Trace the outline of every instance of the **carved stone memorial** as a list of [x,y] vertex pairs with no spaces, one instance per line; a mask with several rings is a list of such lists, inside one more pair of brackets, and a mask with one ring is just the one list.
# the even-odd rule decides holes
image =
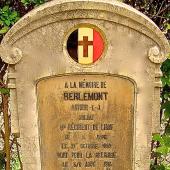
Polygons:
[[163,34],[151,20],[136,10],[122,3],[111,0],[54,0],[43,5],[35,9],[26,15],[14,25],[4,38],[0,47],[0,55],[4,62],[9,63],[8,72],[8,86],[10,90],[10,107],[12,127],[12,133],[20,138],[21,150],[24,170],[144,170],[149,170],[151,142],[152,134],[159,133],[160,89],[162,85],[160,79],[162,74],[160,70],[160,65],[166,58],[166,54],[170,51],[168,42]]

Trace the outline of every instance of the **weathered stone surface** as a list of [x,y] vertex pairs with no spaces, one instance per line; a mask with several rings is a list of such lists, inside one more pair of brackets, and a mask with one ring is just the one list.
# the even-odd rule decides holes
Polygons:
[[22,53],[20,49],[6,46],[2,46],[1,44],[0,49],[0,56],[2,60],[6,63],[10,64],[14,64],[18,63],[21,59],[22,57]]
[[73,169],[76,168],[84,170],[88,168],[102,170],[106,168],[112,168],[122,170],[131,170],[133,167],[133,143],[134,127],[133,123],[134,119],[135,85],[131,81],[124,77],[105,75],[79,75],[68,75],[41,80],[37,86],[38,104],[40,127],[41,144],[40,144],[42,160],[42,170],[52,170],[56,168],[60,169],[67,168]]
[[[84,76],[87,74],[95,74],[99,75],[108,74],[112,77],[117,76],[122,76],[127,78],[133,80],[136,89],[134,99],[133,130],[130,131],[133,136],[133,141],[131,140],[133,144],[132,163],[128,164],[129,168],[136,170],[149,170],[149,164],[151,133],[159,133],[159,112],[160,106],[159,102],[161,82],[160,81],[161,74],[160,65],[166,57],[165,56],[169,50],[169,45],[163,34],[154,23],[141,13],[126,5],[115,1],[105,0],[80,0],[82,1],[70,0],[62,1],[54,0],[35,9],[20,20],[7,34],[3,40],[2,45],[11,47],[18,48],[22,51],[22,57],[20,61],[14,65],[10,65],[9,72],[9,80],[12,85],[10,86],[14,101],[12,106],[14,113],[12,116],[14,133],[20,132],[21,142],[21,147],[24,169],[29,170],[39,170],[44,168],[43,165],[44,159],[40,153],[42,148],[41,139],[44,139],[42,132],[41,107],[39,109],[37,98],[39,86],[44,80],[40,81],[42,79],[54,76],[57,82],[56,76],[63,76],[67,74],[72,75],[76,79],[76,74]],[[100,60],[90,65],[82,65],[74,61],[68,54],[66,46],[68,38],[71,32],[77,28],[81,24],[88,24],[93,25],[101,30],[104,34],[106,39],[105,50]],[[155,46],[158,50],[160,54],[154,52]],[[113,99],[118,99],[120,96],[113,96]],[[127,126],[132,124],[127,121]],[[43,108],[47,104],[41,104]],[[57,134],[53,134],[55,140]],[[49,145],[43,145],[44,148]],[[132,94],[130,91],[128,94]]]

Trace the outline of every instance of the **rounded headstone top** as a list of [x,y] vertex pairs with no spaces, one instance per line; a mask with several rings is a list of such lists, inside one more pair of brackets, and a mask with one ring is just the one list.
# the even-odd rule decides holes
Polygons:
[[[164,35],[161,31],[156,25],[153,21],[143,14],[130,6],[115,0],[54,0],[44,4],[36,8],[27,14],[18,21],[6,35],[3,40],[1,44],[6,44],[13,45],[16,41],[32,31],[39,28],[54,22],[60,21],[68,19],[85,18],[95,19],[94,16],[90,15],[79,16],[75,13],[74,17],[67,15],[60,15],[60,17],[54,17],[54,14],[58,14],[64,12],[83,10],[90,10],[95,13],[95,11],[103,11],[124,17],[124,21],[117,21],[117,23],[121,22],[121,24],[131,27],[131,26],[128,22],[128,20],[134,21],[134,23],[140,25],[140,29],[133,26],[133,28],[149,37],[159,45],[162,51],[166,54],[170,51],[169,43]],[[113,18],[106,16],[100,15],[97,19],[111,20]]]

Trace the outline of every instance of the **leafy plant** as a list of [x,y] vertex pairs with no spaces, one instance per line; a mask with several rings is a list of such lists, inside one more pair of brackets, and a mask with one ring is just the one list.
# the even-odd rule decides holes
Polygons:
[[151,170],[170,170],[170,163],[168,159],[168,158],[170,151],[170,136],[164,135],[160,135],[158,134],[153,136],[153,140],[155,143],[157,147],[154,148],[152,152],[152,155],[153,153],[155,158],[156,156],[157,160],[157,164],[155,164],[155,159],[152,163],[151,161]]
[[23,6],[28,6],[33,4],[34,5],[39,5],[45,3],[45,0],[21,0],[21,2],[25,5]]
[[9,96],[9,89],[7,88],[0,88],[0,93],[3,94],[8,94]]
[[15,152],[15,154],[13,154],[12,161],[12,170],[21,170],[20,162],[18,158],[18,156]]
[[0,34],[5,34],[9,29],[13,24],[14,26],[14,23],[16,23],[20,17],[19,18],[19,13],[16,11],[12,10],[12,8],[11,8],[7,5],[2,8],[0,8]]

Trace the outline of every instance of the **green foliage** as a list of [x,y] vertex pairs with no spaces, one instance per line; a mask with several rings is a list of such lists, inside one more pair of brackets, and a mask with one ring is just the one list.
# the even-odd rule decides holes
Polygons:
[[151,170],[170,170],[170,166],[162,164],[161,165],[157,165],[151,166]]
[[0,93],[3,94],[9,94],[9,89],[7,88],[0,88]]
[[153,149],[152,154],[154,154],[154,158],[155,156],[156,158],[157,163],[155,165],[155,160],[151,162],[151,170],[170,170],[170,168],[168,160],[168,156],[170,152],[170,136],[165,134],[163,135],[157,134],[153,136],[153,141],[156,145],[157,146]]
[[159,157],[160,156],[164,155],[162,156],[168,156],[168,154],[170,151],[170,136],[164,135],[162,135],[162,136],[158,134],[153,136],[153,140],[159,142],[160,146],[156,148],[155,149],[155,153],[158,153]]
[[[170,59],[167,59],[162,65],[161,70],[162,68],[163,75],[162,79],[163,87],[167,89],[168,87],[166,86],[170,86]],[[165,93],[163,97],[169,96],[169,94],[170,96],[169,91],[165,91],[164,93]]]
[[[167,33],[170,29],[170,24],[168,23],[166,23],[165,26],[165,30]],[[168,15],[168,18],[170,18],[170,12]]]
[[17,22],[19,18],[19,13],[14,10],[7,5],[2,8],[0,8],[0,34],[5,34],[9,29],[9,28]]
[[23,6],[28,6],[33,4],[34,5],[39,5],[45,3],[45,0],[21,0],[21,2],[25,5]]
[[12,170],[21,170],[20,163],[18,159],[18,158],[17,154],[14,154],[12,160]]
[[170,155],[170,59],[167,59],[162,65],[161,69],[163,73],[162,81],[163,85],[163,88],[161,92],[161,112],[160,117],[161,119],[162,131],[161,135],[159,134],[154,135],[153,138],[153,148],[151,156],[152,160],[151,165],[151,170],[170,170],[170,164],[168,156]]
[[[170,101],[166,101],[166,102],[162,104],[162,108],[164,111],[164,118],[167,119],[170,117]],[[164,94],[164,98],[167,98],[165,99],[169,98],[169,96],[170,94],[166,93]]]

